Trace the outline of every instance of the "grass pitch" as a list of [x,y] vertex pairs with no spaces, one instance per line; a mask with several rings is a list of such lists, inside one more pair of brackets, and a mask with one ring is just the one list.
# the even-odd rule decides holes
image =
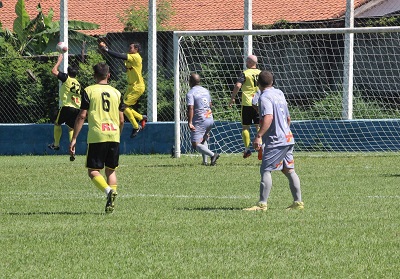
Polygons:
[[190,156],[174,159],[166,155],[121,155],[118,172],[119,186],[115,212],[110,215],[104,215],[105,197],[89,180],[84,164],[84,156],[78,156],[76,162],[69,162],[69,156],[28,156],[0,157],[2,189],[0,196],[0,245],[2,253],[0,264],[0,278],[312,278],[398,278],[400,267],[400,231],[399,227],[400,171],[397,163],[399,154],[376,154],[369,156],[338,156],[330,157],[296,153],[296,170],[300,177],[305,210],[286,213],[285,209],[292,201],[286,177],[278,171],[273,173],[273,186],[267,212],[248,212],[240,210],[255,204],[258,200],[259,182],[259,162],[255,155],[245,160],[239,155],[222,155],[216,167],[201,166],[201,157]]

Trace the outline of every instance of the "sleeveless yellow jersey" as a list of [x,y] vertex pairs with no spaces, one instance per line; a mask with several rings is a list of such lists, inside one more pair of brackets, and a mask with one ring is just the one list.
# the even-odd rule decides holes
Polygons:
[[142,59],[139,53],[131,54],[127,53],[127,61],[126,59],[125,64],[127,71],[127,81],[129,85],[138,86],[145,86],[144,80],[142,74]]
[[84,96],[83,96],[81,109],[88,109],[88,134],[87,141],[88,143],[111,142],[120,142],[119,113],[121,102],[121,94],[118,90],[111,86],[106,84],[96,84],[85,88]]
[[68,77],[65,82],[63,82],[61,87],[60,89],[61,107],[65,106],[69,107],[73,107],[78,109],[80,108],[81,100],[80,89],[80,84],[77,79],[68,76]]
[[252,106],[252,99],[258,89],[257,82],[259,74],[261,71],[259,69],[255,69],[251,68],[252,69],[248,69],[243,72],[244,76],[244,81],[241,88],[242,90],[242,106]]

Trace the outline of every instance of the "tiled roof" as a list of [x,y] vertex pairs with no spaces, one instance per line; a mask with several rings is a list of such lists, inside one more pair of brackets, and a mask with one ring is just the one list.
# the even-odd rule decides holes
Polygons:
[[[123,31],[123,25],[118,18],[118,15],[123,13],[124,10],[128,9],[133,2],[138,3],[143,3],[143,5],[148,5],[146,0],[95,0],[68,0],[68,16],[70,20],[78,20],[96,23],[100,25],[100,28],[94,31],[88,32],[91,34],[104,34],[110,32],[119,32]],[[36,8],[38,3],[40,2],[43,12],[47,15],[51,7],[54,12],[53,20],[59,20],[60,16],[60,0],[25,0],[25,5],[31,19],[37,14]],[[12,29],[14,19],[16,18],[15,9],[16,0],[3,0],[3,6],[0,10],[0,20],[5,28]]]
[[[243,29],[244,21],[243,17],[244,5],[244,0],[200,0],[196,1],[180,0],[171,0],[174,13],[168,25],[177,30],[210,30],[233,29]],[[254,24],[259,24],[263,25],[270,24],[282,19],[291,22],[322,20],[338,18],[344,15],[346,7],[346,0],[252,0],[253,11],[252,15]],[[123,25],[119,19],[118,15],[122,15],[124,11],[134,5],[135,7],[148,6],[148,0],[68,0],[68,15],[70,20],[78,20],[92,22],[99,24],[101,29],[85,33],[94,34],[105,34],[111,32],[123,32]],[[36,7],[39,1],[46,15],[52,7],[54,11],[54,20],[59,20],[60,14],[60,0],[25,0],[26,7],[31,18],[37,14]],[[12,29],[13,22],[16,16],[14,11],[17,0],[2,0],[3,6],[0,10],[0,20],[5,28]],[[357,7],[371,0],[355,0],[355,6]]]

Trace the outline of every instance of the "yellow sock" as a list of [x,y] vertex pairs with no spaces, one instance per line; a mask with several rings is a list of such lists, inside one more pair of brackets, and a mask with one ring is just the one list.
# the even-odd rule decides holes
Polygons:
[[71,129],[70,128],[68,134],[69,132],[69,142],[71,142],[73,134],[73,130]]
[[139,126],[135,118],[135,113],[138,113],[136,112],[132,109],[133,108],[128,107],[124,110],[124,115],[128,118],[132,125],[134,129],[138,129]]
[[246,130],[242,130],[242,138],[246,149],[247,148],[250,146],[250,134],[249,130],[245,129]]
[[103,192],[105,192],[105,189],[109,186],[106,181],[102,175],[98,175],[100,176],[94,176],[92,179],[92,183],[99,189]]
[[141,114],[137,112],[133,109],[132,108],[132,112],[135,118],[136,119],[140,121],[144,118],[143,117],[142,114]]
[[110,185],[111,189],[115,192],[117,192],[117,185]]
[[60,141],[62,133],[62,127],[57,125],[54,125],[54,144],[55,146],[59,146],[60,145]]

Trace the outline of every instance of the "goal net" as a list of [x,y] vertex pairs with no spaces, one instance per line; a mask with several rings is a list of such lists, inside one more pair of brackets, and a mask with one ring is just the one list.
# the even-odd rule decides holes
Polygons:
[[[211,150],[222,153],[241,153],[244,148],[241,135],[241,116],[240,95],[235,106],[229,107],[230,96],[234,85],[240,72],[244,70],[244,38],[250,35],[252,39],[252,53],[258,57],[258,68],[272,70],[275,78],[275,87],[280,89],[285,93],[293,121],[291,127],[297,143],[295,147],[297,151],[320,151],[337,152],[396,151],[400,149],[399,133],[400,85],[400,27],[377,27],[371,28],[306,29],[203,32],[174,32],[175,70],[175,144],[176,148],[175,155],[192,152],[187,122],[185,96],[189,89],[188,78],[191,72],[198,72],[202,78],[201,84],[211,92],[215,125],[212,132],[209,144]],[[257,131],[252,126],[251,139]]]

